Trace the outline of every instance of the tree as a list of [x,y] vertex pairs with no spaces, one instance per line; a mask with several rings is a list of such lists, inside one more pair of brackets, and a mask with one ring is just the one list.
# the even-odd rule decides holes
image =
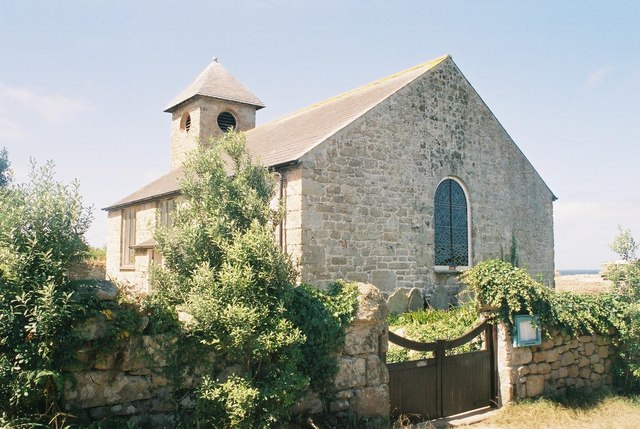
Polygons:
[[[294,296],[295,271],[289,259],[280,251],[274,239],[274,230],[281,216],[281,211],[270,209],[270,202],[274,194],[275,180],[266,168],[253,163],[246,150],[244,135],[231,132],[192,155],[185,164],[185,177],[180,187],[187,202],[178,206],[171,227],[157,230],[156,237],[166,263],[153,274],[154,287],[157,291],[152,299],[174,306],[192,316],[194,321],[187,325],[188,334],[198,339],[205,348],[215,353],[217,369],[202,382],[198,407],[202,418],[215,427],[271,427],[286,419],[288,410],[307,387],[309,380],[298,369],[305,337],[287,316],[287,309]],[[231,164],[232,174],[228,174],[227,163]],[[224,370],[227,375],[220,378],[219,373]]]
[[74,305],[71,299],[73,290],[68,278],[68,270],[71,263],[80,259],[87,248],[83,237],[91,221],[90,209],[83,207],[77,183],[68,186],[55,182],[52,162],[40,167],[33,165],[28,184],[10,185],[0,190],[0,408],[1,414],[0,421],[30,414],[44,415],[56,413],[55,403],[62,389],[62,380],[59,369],[63,354],[67,351],[63,345],[65,336],[70,332]]
[[6,187],[10,182],[10,178],[9,171],[10,163],[8,157],[8,152],[6,148],[2,148],[0,151],[0,188]]
[[184,165],[185,177],[181,185],[184,202],[178,205],[170,227],[160,227],[155,234],[165,261],[163,267],[156,267],[152,276],[154,292],[150,298],[154,305],[190,315],[183,329],[188,337],[197,340],[200,355],[215,355],[215,367],[204,378],[199,390],[198,417],[208,426],[224,428],[261,428],[282,427],[288,419],[289,410],[310,386],[322,394],[337,372],[336,352],[343,344],[345,327],[351,320],[357,308],[357,287],[336,283],[327,294],[305,285],[295,286],[297,274],[290,260],[281,250],[275,240],[275,229],[283,215],[282,207],[272,208],[271,202],[275,194],[275,177],[264,167],[254,162],[248,154],[243,133],[228,132],[192,154]]
[[636,255],[635,253],[638,247],[629,229],[623,230],[619,224],[618,226],[618,232],[609,246],[612,251],[616,253],[625,261],[631,261],[636,259]]

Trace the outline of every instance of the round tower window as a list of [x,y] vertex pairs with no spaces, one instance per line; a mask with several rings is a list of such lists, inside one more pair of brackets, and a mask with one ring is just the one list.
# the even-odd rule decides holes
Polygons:
[[230,113],[225,111],[219,114],[217,120],[218,126],[223,132],[227,132],[231,130],[236,128],[236,120],[234,116]]

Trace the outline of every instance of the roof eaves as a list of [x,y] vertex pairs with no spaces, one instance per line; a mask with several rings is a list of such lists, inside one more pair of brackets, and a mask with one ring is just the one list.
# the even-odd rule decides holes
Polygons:
[[180,190],[175,190],[168,192],[162,193],[146,197],[139,199],[135,199],[130,201],[126,201],[122,203],[117,203],[111,206],[105,207],[100,210],[107,211],[111,211],[128,207],[135,205],[142,204],[151,201],[171,196],[175,196],[180,195]]
[[240,99],[238,99],[231,97],[226,98],[222,98],[215,96],[201,93],[197,93],[187,97],[183,101],[176,102],[172,102],[167,106],[163,112],[172,113],[177,110],[183,105],[187,102],[195,98],[200,97],[204,97],[226,101],[230,101],[238,103],[256,107],[256,110],[259,110],[267,106],[258,99],[259,104]]

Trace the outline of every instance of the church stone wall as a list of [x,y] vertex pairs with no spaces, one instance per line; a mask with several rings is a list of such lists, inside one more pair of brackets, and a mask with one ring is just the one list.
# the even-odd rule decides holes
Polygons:
[[483,102],[452,62],[446,61],[383,102],[302,158],[302,281],[323,286],[337,279],[369,282],[386,291],[416,287],[428,293],[441,284],[454,294],[459,287],[452,274],[434,272],[433,198],[438,183],[449,176],[457,177],[463,184],[469,197],[471,262],[508,255],[513,236],[521,266],[551,285],[554,273],[552,195],[550,191]]
[[[147,293],[149,289],[148,270],[153,257],[150,249],[135,249],[135,263],[134,268],[125,268],[121,267],[122,210],[113,210],[108,213],[108,224],[106,270],[107,279],[129,287],[136,292]],[[136,205],[136,244],[153,238],[153,230],[156,220],[157,201]]]

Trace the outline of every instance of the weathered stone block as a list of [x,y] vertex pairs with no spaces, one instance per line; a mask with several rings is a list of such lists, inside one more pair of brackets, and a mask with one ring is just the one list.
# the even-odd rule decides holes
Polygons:
[[409,301],[407,296],[405,290],[398,288],[390,295],[387,301],[388,310],[390,314],[400,314],[407,311]]
[[562,366],[566,366],[571,365],[575,362],[575,357],[573,353],[569,351],[565,352],[561,355],[561,362]]
[[104,337],[108,331],[107,326],[107,322],[97,317],[93,317],[86,320],[79,325],[75,330],[76,333],[81,340],[89,341]]
[[538,373],[541,374],[549,374],[551,371],[551,365],[545,362],[542,362],[538,364]]
[[557,350],[555,349],[548,349],[543,352],[544,361],[551,363],[557,361],[559,358],[559,354]]
[[344,411],[348,409],[349,409],[349,401],[345,400],[333,400],[329,405],[329,410],[333,413]]
[[569,373],[569,377],[574,377],[572,378],[578,377],[579,373],[579,367],[576,365],[570,365],[568,368]]
[[540,395],[544,392],[545,380],[543,375],[532,375],[527,377],[526,384],[526,393],[527,397],[534,397]]
[[366,378],[367,386],[374,386],[388,383],[389,377],[388,371],[386,366],[382,360],[376,355],[369,355],[366,359]]
[[362,358],[342,356],[338,358],[338,371],[334,383],[336,390],[341,390],[352,387],[362,387],[366,385],[366,360]]
[[609,348],[610,347],[602,345],[604,346],[597,346],[597,353],[600,358],[607,358],[609,354]]
[[540,347],[541,347],[542,350],[548,350],[553,348],[554,346],[554,339],[552,338],[548,338],[543,341]]
[[408,307],[409,311],[413,311],[420,310],[424,309],[424,299],[421,292],[418,288],[414,288],[409,292],[408,299]]
[[579,372],[579,376],[582,378],[587,379],[590,377],[592,371],[591,370],[589,367],[583,367],[585,368],[581,368]]
[[64,396],[67,404],[75,407],[84,409],[131,402],[149,399],[151,396],[150,384],[147,377],[135,376],[129,376],[120,372],[110,371],[89,371],[81,373],[74,373],[74,379],[65,388]]
[[580,368],[587,366],[591,363],[589,358],[585,357],[586,356],[581,356],[577,363]]
[[594,354],[595,348],[595,344],[592,342],[590,342],[585,344],[584,351],[585,356],[590,356]]
[[366,417],[381,416],[385,417],[389,415],[390,409],[390,398],[387,384],[374,387],[368,387],[361,389],[354,389],[354,395],[350,401],[350,411],[362,417]]
[[345,341],[343,350],[345,354],[353,356],[363,354],[374,354],[378,353],[379,332],[377,326],[373,325],[365,325],[351,324],[346,331]]
[[362,283],[356,283],[359,290],[358,303],[358,309],[355,317],[353,323],[368,324],[384,324],[387,316],[387,307],[384,298],[378,289],[373,285]]

